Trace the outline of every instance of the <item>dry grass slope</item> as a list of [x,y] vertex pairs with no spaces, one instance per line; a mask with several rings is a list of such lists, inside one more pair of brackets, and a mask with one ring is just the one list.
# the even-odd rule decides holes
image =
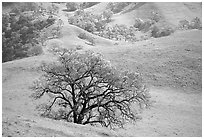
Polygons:
[[[66,23],[62,30],[62,37],[48,41],[47,49],[53,43],[61,43],[63,47],[70,48],[80,45],[84,46],[82,50],[91,50],[103,54],[107,60],[110,60],[112,64],[121,69],[127,69],[141,73],[150,87],[150,92],[152,97],[153,105],[150,109],[145,110],[141,115],[144,118],[135,124],[128,123],[124,129],[113,131],[99,127],[76,125],[72,123],[66,123],[63,121],[56,121],[39,117],[38,112],[34,110],[39,101],[33,101],[30,97],[32,92],[29,88],[34,80],[40,76],[36,69],[42,61],[52,61],[57,59],[48,53],[40,56],[36,56],[8,62],[2,64],[2,136],[92,136],[202,136],[202,96],[201,92],[202,86],[202,32],[197,30],[183,31],[178,31],[173,35],[166,37],[137,42],[133,44],[129,43],[119,42],[118,45],[114,45],[116,42],[93,35],[79,28]],[[195,16],[199,16],[201,12],[199,3],[181,3],[177,5],[174,3],[146,3],[138,7],[133,8],[129,11],[114,16],[114,20],[111,24],[124,24],[131,25],[135,15],[140,15],[142,19],[148,17],[149,10],[159,10],[164,18],[162,19],[170,24],[176,25],[178,20],[185,18],[191,18]],[[81,33],[86,33],[91,36],[96,38],[96,46],[86,45],[84,40],[79,39],[78,36]],[[101,3],[87,9],[91,11],[102,12],[108,3]],[[67,20],[63,12],[59,12],[61,18],[65,23]],[[64,5],[59,8],[64,10]],[[171,15],[176,15],[175,18]]]

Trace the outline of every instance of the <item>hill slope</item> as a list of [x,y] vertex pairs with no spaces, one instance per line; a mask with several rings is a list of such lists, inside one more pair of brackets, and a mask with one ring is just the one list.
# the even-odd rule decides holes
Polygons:
[[[9,62],[3,64],[3,82],[2,86],[3,92],[3,136],[201,136],[201,102],[200,84],[194,87],[190,86],[190,90],[181,91],[179,88],[180,83],[174,83],[174,75],[170,71],[175,69],[175,74],[182,69],[175,65],[180,64],[186,68],[184,75],[182,73],[180,77],[187,77],[189,82],[194,81],[189,77],[195,77],[195,81],[199,82],[200,79],[195,76],[191,76],[197,72],[190,70],[193,63],[198,66],[199,65],[190,60],[201,58],[201,46],[200,44],[201,38],[197,37],[193,42],[188,39],[201,33],[198,31],[190,31],[188,32],[179,32],[175,34],[175,36],[149,40],[140,42],[134,45],[120,45],[116,46],[112,45],[104,47],[104,46],[89,47],[91,50],[102,53],[109,60],[118,67],[125,68],[135,71],[140,70],[136,67],[140,67],[144,72],[144,76],[149,84],[160,86],[159,88],[154,89],[154,86],[149,89],[154,102],[153,107],[147,110],[141,115],[144,118],[136,124],[129,124],[125,126],[125,130],[121,130],[112,132],[106,129],[98,128],[87,126],[80,126],[70,123],[65,123],[62,121],[55,121],[39,117],[35,108],[36,104],[41,103],[38,101],[34,101],[29,97],[32,92],[29,88],[33,80],[39,77],[39,73],[34,70],[39,65],[41,61],[45,61],[56,60],[53,56],[48,54]],[[172,49],[185,52],[181,56],[190,62],[188,63],[183,63],[183,60],[178,57],[175,57]],[[163,68],[160,66],[160,62],[168,64],[169,61],[173,65]],[[166,86],[173,85],[177,85],[177,89],[166,88]],[[164,60],[163,59],[167,52],[166,50],[171,50]],[[201,77],[201,71],[197,70],[199,77]],[[176,62],[177,60],[181,62],[173,64],[172,60]],[[136,129],[137,133],[132,131]],[[173,39],[175,43],[171,43]],[[157,71],[156,67],[160,67]],[[189,126],[185,126],[187,122]],[[183,57],[185,55],[189,57]],[[196,67],[199,69],[202,67]],[[169,59],[171,57],[174,59]]]
[[[153,103],[150,109],[146,109],[141,115],[142,119],[135,123],[129,123],[125,125],[125,129],[120,129],[113,131],[105,128],[79,125],[44,118],[39,116],[38,111],[34,108],[43,101],[40,100],[34,100],[29,96],[33,93],[30,89],[31,83],[41,75],[36,70],[42,61],[52,61],[57,59],[54,56],[46,52],[42,55],[8,62],[2,64],[2,136],[90,136],[202,136],[202,93],[201,95],[202,85],[202,32],[197,30],[183,31],[178,31],[170,36],[156,39],[152,38],[148,40],[132,43],[119,42],[116,46],[114,41],[109,40],[91,34],[77,27],[68,24],[67,19],[64,12],[60,11],[59,16],[64,22],[61,38],[55,39],[51,39],[46,47],[49,48],[52,43],[59,43],[63,47],[72,48],[79,44],[85,47],[81,50],[90,50],[101,53],[108,60],[119,69],[128,69],[136,72],[140,72],[149,86]],[[128,24],[132,24],[132,20],[131,16],[139,11],[133,8],[133,10],[116,15],[115,23],[123,23],[121,20],[125,18]],[[86,33],[96,38],[97,42],[95,46],[86,45],[84,40],[79,39],[78,36],[81,33]],[[140,12],[151,7],[161,11],[161,4],[157,3],[146,3],[136,8],[142,8]],[[175,24],[176,19],[170,19],[171,14],[163,11],[164,15],[169,19],[170,24]],[[100,3],[91,7],[93,11]],[[194,9],[193,12],[197,10],[188,5],[188,9]],[[61,10],[65,8],[64,5],[59,5]],[[143,15],[144,18],[148,15]]]
[[112,24],[111,22],[110,24],[112,25],[115,24],[124,24],[128,26],[133,25],[134,23],[135,18],[147,19],[151,17],[151,13],[153,12],[157,12],[161,17],[161,21],[174,27],[178,25],[180,20],[184,20],[185,19],[189,21],[196,17],[198,17],[202,20],[201,3],[193,3],[173,2],[161,2],[163,3],[155,2],[146,2],[148,3],[143,2],[145,3],[133,4],[132,5],[132,6],[118,14],[114,15]]

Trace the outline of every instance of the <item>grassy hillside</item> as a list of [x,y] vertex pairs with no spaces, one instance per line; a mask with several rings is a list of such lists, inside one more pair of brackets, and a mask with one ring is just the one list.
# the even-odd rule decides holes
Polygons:
[[[67,22],[67,16],[66,7],[64,3],[56,4],[60,10],[57,17],[62,19],[64,24],[61,30],[61,35],[57,38],[47,40],[47,45],[43,47],[44,53],[40,55],[2,63],[2,136],[6,137],[21,136],[34,137],[39,136],[46,137],[57,136],[80,137],[101,136],[99,137],[118,136],[182,136],[202,136],[202,57],[202,30],[189,30],[177,31],[169,36],[160,38],[150,38],[146,40],[134,42],[115,41],[94,35],[78,27],[71,25]],[[127,69],[132,71],[141,73],[150,91],[152,103],[151,107],[141,112],[136,123],[127,123],[123,129],[111,130],[101,127],[86,125],[78,125],[71,123],[64,122],[63,120],[54,120],[39,116],[39,111],[36,110],[36,106],[44,101],[42,100],[34,100],[30,97],[33,92],[30,88],[34,81],[42,74],[37,71],[37,67],[44,61],[46,62],[55,61],[56,57],[51,54],[46,50],[54,45],[58,45],[67,48],[75,48],[79,45],[83,47],[78,51],[84,51],[89,50],[100,53],[113,65],[122,70]],[[200,3],[133,3],[123,8],[119,13],[114,15],[112,20],[109,25],[119,24],[132,25],[136,17],[144,19],[148,18],[152,10],[159,12],[162,16],[162,22],[173,26],[177,25],[179,20],[184,19],[190,20],[196,16],[201,17],[201,7]],[[108,3],[99,3],[85,10],[95,13],[100,13],[104,11]],[[80,39],[78,35],[85,32],[88,36],[95,38],[96,43],[94,46],[88,45],[86,40]],[[46,29],[48,30],[57,26],[55,24]],[[5,9],[9,10],[8,4]]]
[[[48,54],[9,62],[3,64],[3,76],[2,81],[3,97],[3,136],[161,136],[177,136],[169,131],[181,126],[182,130],[176,132],[178,136],[196,136],[200,134],[200,126],[194,126],[199,123],[201,114],[199,114],[201,105],[200,95],[201,85],[201,60],[201,46],[200,42],[201,40],[199,31],[190,31],[188,32],[178,32],[173,36],[164,38],[145,41],[132,45],[125,45],[123,44],[115,46],[114,45],[100,46],[85,48],[87,49],[102,53],[106,59],[111,61],[113,64],[122,69],[127,68],[134,71],[140,71],[149,85],[160,87],[158,88],[170,87],[175,89],[173,92],[168,89],[162,89],[159,94],[157,89],[154,91],[150,90],[152,100],[156,102],[151,109],[142,114],[143,120],[138,122],[138,126],[130,124],[124,127],[127,130],[118,130],[121,132],[112,133],[104,129],[87,126],[80,126],[68,123],[54,121],[38,117],[35,109],[35,105],[43,102],[31,100],[30,96],[32,92],[29,88],[34,80],[39,77],[39,73],[34,69],[43,61],[56,60],[53,56]],[[154,124],[148,125],[156,118],[162,120],[164,124]],[[171,115],[172,116],[181,119],[173,124],[171,120]],[[173,116],[175,110],[170,107],[174,107],[179,113],[179,117]],[[172,109],[171,114],[169,111],[163,112],[163,106],[166,109]],[[158,126],[157,131],[160,131],[160,134],[156,133],[153,126]],[[182,123],[189,123],[189,126],[183,128]],[[185,112],[192,113],[184,119]],[[138,131],[133,134],[132,129],[137,127]],[[188,40],[192,37],[195,37],[194,41]],[[191,132],[185,132],[189,130],[193,130],[194,134]],[[183,107],[177,107],[178,103],[181,106],[181,102]],[[164,117],[170,116],[168,120]],[[169,124],[171,128],[165,126]],[[193,117],[198,120],[192,120]],[[176,91],[186,89],[183,91]],[[52,126],[53,123],[56,126]]]
[[147,41],[144,41],[130,45],[124,45],[101,47],[97,47],[95,50],[104,54],[119,68],[124,69],[128,68],[134,71],[142,73],[144,77],[148,84],[152,85],[161,86],[169,86],[179,88],[186,88],[201,91],[202,80],[201,76],[202,70],[202,44],[201,31],[192,30],[194,31],[182,32],[177,32],[171,36],[163,38],[157,39],[151,39]]
[[168,24],[175,27],[176,26],[178,25],[180,20],[184,20],[184,19],[188,20],[192,20],[193,18],[198,17],[202,19],[201,8],[201,3],[181,3],[169,2],[171,3],[165,2],[160,3],[156,2],[151,2],[144,3],[146,2],[142,3],[136,4],[138,3],[132,4],[121,12],[115,15],[114,15],[112,24],[124,24],[128,26],[133,25],[134,23],[135,18],[147,19],[151,17],[151,13],[153,12],[157,12],[161,17],[161,22],[165,22],[165,24]]

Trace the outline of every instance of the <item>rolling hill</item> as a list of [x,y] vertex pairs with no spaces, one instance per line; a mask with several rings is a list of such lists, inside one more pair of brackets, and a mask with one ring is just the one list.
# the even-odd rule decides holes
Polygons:
[[142,2],[144,3],[135,3],[128,7],[124,7],[124,10],[117,14],[113,16],[113,22],[109,23],[112,25],[117,24],[123,24],[129,26],[133,25],[135,20],[135,18],[140,18],[144,20],[149,18],[151,17],[151,13],[154,12],[158,13],[161,17],[161,21],[159,21],[163,24],[167,24],[173,27],[177,26],[178,25],[180,20],[184,20],[185,19],[189,21],[196,17],[198,17],[201,19],[202,19],[201,8],[201,3],[184,3],[164,2],[161,3],[157,2],[146,2],[148,3]]
[[[198,137],[202,136],[202,57],[202,31],[198,30],[191,30],[177,31],[170,36],[159,38],[151,38],[147,40],[132,43],[109,40],[89,33],[78,27],[68,24],[65,9],[65,3],[57,4],[60,10],[58,17],[62,19],[64,22],[60,37],[55,39],[49,39],[42,55],[6,62],[2,64],[2,136],[5,137],[28,136],[26,137],[46,136],[50,137],[54,136],[83,137],[97,136],[104,137],[112,136],[116,137],[129,136],[146,136],[150,137],[155,136],[194,136]],[[36,109],[37,104],[43,103],[42,100],[34,100],[29,96],[33,93],[30,87],[34,80],[38,78],[41,74],[35,69],[44,61],[55,61],[56,57],[51,54],[47,51],[53,45],[59,45],[66,48],[74,48],[79,45],[84,47],[79,51],[91,50],[100,53],[115,66],[120,69],[128,69],[135,72],[140,72],[149,87],[152,102],[152,106],[148,109],[144,110],[136,123],[127,123],[123,129],[111,130],[106,128],[80,125],[65,122],[62,120],[53,120],[39,116],[39,112]],[[129,5],[113,16],[113,21],[108,25],[118,24],[133,25],[135,17],[145,19],[149,17],[151,11],[155,10],[162,15],[162,21],[176,27],[180,19],[191,19],[197,16],[201,19],[201,3],[137,3]],[[81,33],[85,33],[95,38],[96,42],[96,46],[87,45],[85,40],[79,39],[78,36]],[[99,13],[104,11],[108,3],[99,3],[85,10],[92,12]]]

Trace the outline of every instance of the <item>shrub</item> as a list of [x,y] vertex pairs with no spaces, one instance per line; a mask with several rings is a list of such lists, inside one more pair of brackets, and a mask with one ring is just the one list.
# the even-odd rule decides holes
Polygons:
[[88,35],[85,33],[81,33],[77,36],[81,39],[86,40],[92,44],[90,45],[95,45],[95,41],[94,38],[89,35]]
[[149,19],[145,21],[142,20],[137,18],[135,21],[135,24],[133,25],[136,29],[137,27],[139,31],[144,31],[145,32],[149,31],[151,26],[155,24],[155,21]]
[[159,28],[157,26],[153,26],[151,32],[151,36],[155,37],[156,39],[159,35]]
[[57,119],[65,119],[72,122],[85,125],[88,124],[94,125],[95,124],[99,124],[103,126],[112,128],[117,127],[121,127],[128,121],[136,121],[137,112],[132,109],[133,104],[140,106],[144,105],[146,107],[149,103],[149,95],[147,89],[143,83],[140,74],[127,71],[123,72],[112,67],[110,63],[103,59],[102,55],[88,51],[81,53],[71,50],[67,50],[65,49],[58,54],[58,61],[53,63],[46,63],[42,64],[40,68],[43,73],[42,77],[35,81],[32,89],[35,91],[32,95],[33,98],[38,99],[45,95],[49,97],[50,103],[46,102],[42,105],[43,111],[42,115],[48,115],[52,113],[53,109],[58,109],[63,108],[58,113]]
[[76,50],[80,50],[84,48],[83,47],[82,45],[77,45],[76,48]]
[[169,36],[170,34],[174,32],[173,28],[169,27],[158,28],[158,26],[154,25],[151,30],[151,33],[152,37],[156,38],[165,36]]
[[139,19],[141,18],[137,18],[136,17],[135,22],[133,26],[136,28],[140,28],[141,25],[144,24],[143,20]]
[[77,36],[81,39],[85,39],[84,40],[87,38],[86,33],[81,33]]

